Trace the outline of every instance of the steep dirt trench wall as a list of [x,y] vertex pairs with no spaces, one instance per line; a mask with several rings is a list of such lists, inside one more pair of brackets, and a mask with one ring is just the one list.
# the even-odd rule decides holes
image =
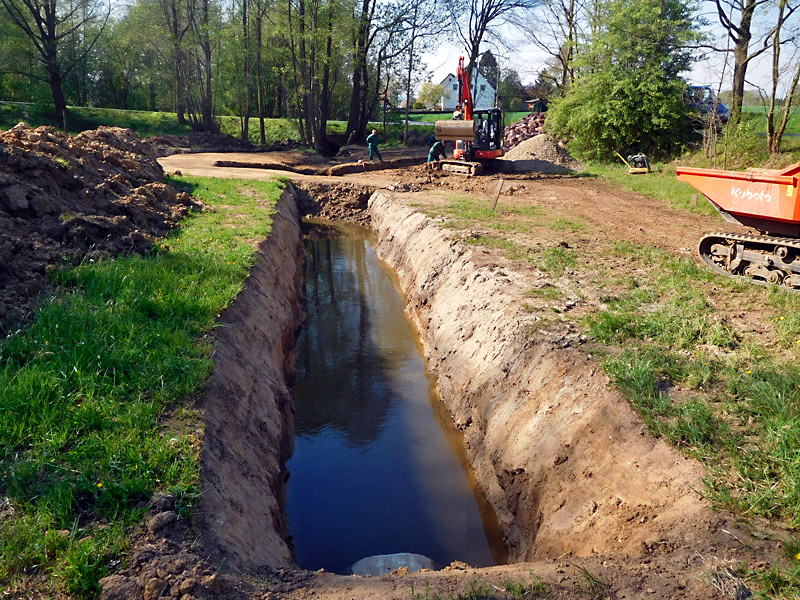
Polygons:
[[465,436],[468,456],[506,534],[512,562],[567,555],[639,555],[667,543],[675,545],[709,533],[708,509],[695,490],[702,488],[700,467],[645,433],[641,419],[612,387],[593,361],[566,339],[556,344],[532,332],[532,318],[520,306],[526,287],[522,276],[494,265],[477,266],[470,248],[452,240],[429,219],[396,202],[388,193],[375,193],[368,203],[372,226],[377,235],[376,253],[395,270],[408,301],[407,311],[419,329],[430,368],[438,380],[441,396]]
[[288,536],[284,507],[286,472],[285,463],[291,455],[293,446],[292,395],[290,388],[294,366],[294,343],[303,315],[301,306],[303,253],[296,200],[291,185],[278,203],[271,234],[258,250],[259,257],[235,302],[223,315],[217,331],[214,372],[206,393],[206,424],[202,462],[204,489],[200,509],[206,540],[235,571],[251,572],[265,566],[280,567],[293,565],[291,552],[285,540]]

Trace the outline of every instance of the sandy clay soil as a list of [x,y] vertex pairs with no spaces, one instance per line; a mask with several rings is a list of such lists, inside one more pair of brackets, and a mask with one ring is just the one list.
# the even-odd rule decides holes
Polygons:
[[[575,431],[538,437],[552,465],[550,479],[543,479],[536,498],[530,495],[527,446],[501,459],[523,466],[493,473],[496,498],[516,489],[528,515],[508,525],[517,563],[480,570],[456,563],[442,571],[360,578],[298,570],[283,549],[275,547],[273,562],[248,561],[246,548],[225,563],[226,552],[207,531],[209,519],[223,520],[222,510],[190,524],[177,519],[171,497],[154,498],[150,521],[133,539],[133,558],[126,570],[104,581],[104,599],[178,597],[184,600],[219,598],[417,598],[459,594],[477,585],[497,598],[511,597],[503,587],[508,580],[528,584],[537,576],[549,585],[552,598],[746,598],[748,591],[737,575],[737,565],[759,570],[776,561],[780,551],[774,532],[756,522],[739,523],[729,515],[713,512],[700,496],[702,468],[648,435],[641,421],[622,399],[611,394],[601,409],[614,418],[596,422],[597,440],[583,443],[579,436],[596,435],[592,423],[577,410],[565,413],[564,423],[575,423]],[[4,226],[0,244],[3,319],[7,322],[24,320],[37,293],[45,288],[45,272],[56,266],[123,252],[147,252],[153,240],[167,232],[192,205],[192,200],[160,182],[163,173],[238,178],[290,177],[297,188],[301,214],[369,222],[368,199],[375,190],[384,190],[398,207],[386,210],[398,221],[418,219],[402,211],[436,209],[456,193],[491,203],[503,178],[497,204],[499,213],[515,214],[512,209],[539,207],[543,219],[555,214],[584,224],[576,231],[533,227],[517,235],[529,247],[603,248],[611,239],[647,243],[677,254],[690,255],[701,232],[719,228],[720,221],[670,209],[662,203],[595,180],[530,172],[462,178],[420,165],[331,176],[297,173],[368,160],[364,149],[353,148],[333,163],[302,152],[283,150],[267,153],[183,153],[155,159],[156,153],[125,130],[103,130],[69,138],[47,128],[17,128],[1,137],[0,216]],[[453,268],[459,277],[488,278],[503,306],[520,305],[529,289],[551,285],[565,289],[565,297],[539,308],[579,314],[603,303],[589,263],[556,279],[493,251],[460,244],[485,233],[479,226],[443,234],[429,220],[412,224],[431,238],[420,245],[455,249]],[[542,349],[511,344],[521,361],[538,361],[537,370],[524,376],[552,388],[565,407],[578,407],[595,393],[604,394],[608,384],[580,333],[568,323],[541,333]],[[484,422],[455,404],[450,409],[467,440],[487,446],[514,429],[514,414]],[[225,314],[233,336],[228,356],[217,358],[237,385],[252,385],[236,351],[247,343],[246,307]],[[428,342],[448,333],[446,324],[424,308],[428,301],[423,292],[408,293],[416,321]],[[760,331],[758,318],[717,298],[720,314],[745,331]],[[443,357],[427,347],[428,359],[441,378],[443,391],[459,392]],[[424,157],[426,148],[384,150],[385,161]],[[445,271],[433,265],[426,274],[402,273],[410,290],[424,288],[424,276]],[[495,317],[487,300],[485,317],[473,306],[475,328]],[[605,269],[630,269],[618,259],[598,255]],[[598,497],[594,505],[571,502],[575,490]],[[251,168],[214,166],[220,160],[255,163]],[[268,272],[253,275],[265,286],[281,274]],[[220,436],[224,422],[206,423],[206,432]],[[571,488],[568,479],[577,472],[587,483]],[[285,436],[286,423],[274,424],[274,439]],[[398,233],[387,222],[382,226],[385,241]],[[288,333],[281,330],[274,345],[286,346]],[[566,380],[574,381],[574,392],[560,393]],[[540,550],[529,543],[542,530]],[[556,447],[567,434],[576,442]],[[292,250],[287,244],[277,250],[283,257]],[[501,461],[475,469],[496,470]],[[568,291],[580,287],[582,297]],[[280,477],[281,466],[270,467]]]

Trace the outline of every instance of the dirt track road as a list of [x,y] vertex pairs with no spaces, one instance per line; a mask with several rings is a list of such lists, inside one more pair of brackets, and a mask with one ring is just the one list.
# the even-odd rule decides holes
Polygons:
[[[499,212],[509,208],[537,206],[583,222],[588,226],[587,235],[649,244],[686,255],[695,255],[697,243],[703,233],[711,230],[730,229],[720,218],[694,214],[670,208],[664,202],[628,191],[597,179],[528,174],[501,175],[505,182],[497,204]],[[346,183],[386,189],[401,183],[408,185],[411,191],[400,196],[408,202],[433,205],[445,203],[455,193],[490,199],[496,190],[498,176],[493,175],[471,178],[426,170],[424,166],[351,174],[339,177],[298,174],[287,169],[320,164],[315,156],[297,152],[277,152],[265,154],[243,153],[216,153],[178,154],[158,159],[166,173],[180,172],[185,175],[264,180],[279,176],[289,177],[299,183],[334,184]],[[220,160],[266,164],[274,162],[277,169],[257,168],[219,167],[213,164]],[[404,151],[386,150],[384,156],[398,155]]]

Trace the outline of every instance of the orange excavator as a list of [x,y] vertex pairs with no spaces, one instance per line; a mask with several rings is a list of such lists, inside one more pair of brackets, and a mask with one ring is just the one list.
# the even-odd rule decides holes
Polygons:
[[474,110],[469,75],[462,55],[459,59],[457,75],[458,88],[457,101],[461,111],[457,119],[435,121],[435,139],[456,142],[453,158],[440,161],[439,166],[443,169],[457,174],[472,175],[481,174],[483,167],[482,162],[503,156],[503,115],[501,109]]
[[726,221],[756,229],[760,234],[710,233],[705,235],[699,243],[700,254],[705,263],[716,272],[732,277],[746,279],[761,285],[780,285],[795,291],[800,291],[800,203],[797,198],[800,191],[800,162],[781,170],[752,169],[742,172],[680,167],[676,169],[678,179],[687,182],[702,192]]

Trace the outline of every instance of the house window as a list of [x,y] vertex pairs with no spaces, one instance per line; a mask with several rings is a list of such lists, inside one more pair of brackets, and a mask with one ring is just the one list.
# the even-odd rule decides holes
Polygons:
[[458,91],[457,90],[458,85],[457,84],[453,84],[452,88],[454,91]]
[[486,87],[486,86],[487,85],[483,84],[481,85],[480,86],[480,91],[485,91]]

